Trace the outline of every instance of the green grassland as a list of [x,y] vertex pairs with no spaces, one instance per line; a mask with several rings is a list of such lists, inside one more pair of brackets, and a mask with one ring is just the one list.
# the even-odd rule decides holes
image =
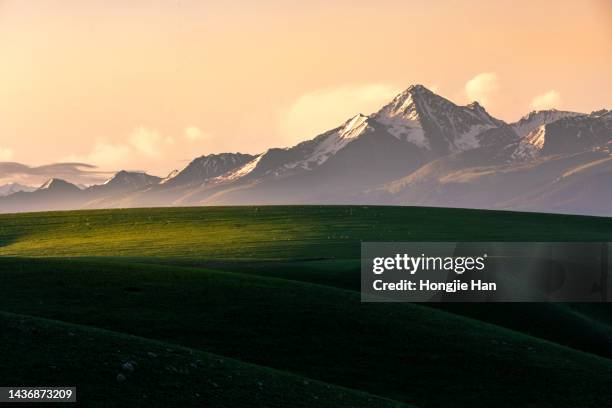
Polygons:
[[78,385],[77,396],[82,406],[144,407],[158,407],[181,406],[310,407],[314,404],[332,408],[340,407],[373,406],[401,408],[407,405],[393,401],[267,368],[260,367],[197,350],[119,333],[44,319],[0,312],[0,350],[4,361],[0,368],[0,377],[11,384]]
[[221,259],[272,259],[359,258],[359,241],[444,241],[510,241],[514,240],[529,241],[599,241],[609,239],[612,234],[612,218],[584,217],[470,210],[425,208],[316,206],[280,207],[237,207],[169,208],[85,211],[0,215],[0,254],[20,256],[120,256]]
[[[1,367],[2,383],[43,384],[46,377],[77,384],[88,406],[105,406],[110,400],[103,395],[108,389],[128,406],[264,406],[399,406],[403,403],[419,407],[473,406],[602,407],[612,406],[612,311],[605,305],[522,304],[448,304],[432,305],[360,303],[359,291],[359,259],[361,241],[611,241],[612,219],[604,218],[450,209],[381,207],[311,206],[307,207],[231,207],[110,210],[0,215],[0,302],[3,355],[10,357]],[[115,379],[125,359],[139,363],[121,382]],[[181,395],[170,404],[171,389]],[[49,371],[50,366],[62,367],[62,374]],[[27,359],[18,355],[30,349]],[[228,362],[220,368],[216,360]]]

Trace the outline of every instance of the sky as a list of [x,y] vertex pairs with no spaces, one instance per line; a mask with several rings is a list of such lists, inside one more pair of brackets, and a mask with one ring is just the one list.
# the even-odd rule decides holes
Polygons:
[[[0,0],[0,162],[19,162],[33,168],[60,162],[78,162],[98,166],[96,171],[143,170],[162,176],[200,155],[222,152],[258,153],[270,147],[290,146],[337,126],[357,113],[371,114],[409,85],[420,83],[460,105],[477,100],[494,116],[512,122],[533,109],[555,108],[587,112],[612,106],[612,0],[565,1],[451,0],[419,1],[226,0],[222,2],[186,0],[35,0]],[[0,173],[0,182],[12,176]]]

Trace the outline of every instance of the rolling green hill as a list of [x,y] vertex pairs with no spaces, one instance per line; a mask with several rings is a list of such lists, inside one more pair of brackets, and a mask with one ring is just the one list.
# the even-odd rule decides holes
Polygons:
[[76,386],[78,400],[82,406],[147,407],[189,406],[300,407],[323,406],[332,408],[341,407],[409,407],[401,403],[270,369],[247,364],[220,356],[170,344],[103,330],[37,318],[0,312],[0,352],[4,358],[0,368],[0,376],[3,384],[19,385]]
[[[605,305],[501,304],[467,305],[362,304],[358,295],[360,241],[400,240],[547,241],[611,241],[612,219],[603,218],[432,208],[314,206],[310,207],[257,207],[138,209],[0,215],[0,311],[51,319],[54,327],[64,321],[88,330],[105,329],[95,342],[103,347],[110,332],[126,344],[150,341],[199,353],[212,353],[252,368],[317,380],[329,385],[331,393],[351,393],[353,406],[387,406],[397,401],[422,407],[471,406],[602,407],[612,405],[612,395],[604,391],[612,382],[610,309]],[[283,379],[281,388],[273,389],[251,405],[285,406],[279,395],[291,394],[299,382]],[[218,393],[199,393],[213,406],[247,406],[245,400],[223,401],[232,391],[221,386]],[[88,344],[78,343],[70,350],[85,355],[83,364],[89,364]],[[22,362],[21,377],[26,382],[29,370],[38,364],[32,359]],[[15,329],[3,335],[8,346],[17,342]],[[149,381],[161,381],[152,366]],[[5,370],[5,376],[18,362],[13,358]],[[106,368],[89,368],[92,378]],[[100,397],[97,390],[83,385],[84,390]],[[185,399],[183,406],[197,405],[197,401]],[[109,387],[120,387],[111,375]],[[340,406],[328,395],[329,406]],[[319,399],[309,406],[326,406]],[[39,344],[34,336],[28,347]]]
[[[451,396],[455,406],[472,406],[480,402],[517,404],[523,400],[537,401],[539,406],[554,406],[571,401],[575,407],[586,398],[604,404],[610,400],[596,391],[612,380],[612,361],[579,352],[509,330],[413,304],[361,304],[358,293],[324,286],[272,278],[168,266],[125,264],[117,262],[6,259],[2,268],[2,288],[0,309],[107,329],[198,349],[360,390],[417,405],[427,400],[427,406],[446,407]],[[441,384],[445,384],[446,393],[437,392]],[[547,388],[550,394],[541,395],[541,388]]]

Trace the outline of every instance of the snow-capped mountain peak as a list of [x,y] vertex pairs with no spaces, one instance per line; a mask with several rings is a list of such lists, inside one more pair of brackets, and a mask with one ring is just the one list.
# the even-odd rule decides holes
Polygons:
[[396,96],[393,100],[374,115],[374,119],[388,128],[389,133],[398,139],[412,143],[421,148],[430,148],[428,141],[425,137],[425,133],[421,121],[420,111],[416,102],[417,95],[424,95],[429,91],[421,85],[414,85]]
[[138,189],[154,185],[159,183],[161,179],[159,177],[153,176],[143,172],[131,172],[122,170],[118,172],[111,178],[104,183],[104,185],[111,187]]
[[407,89],[395,96],[393,100],[382,108],[378,113],[379,116],[394,117],[401,116],[406,118],[415,119],[419,112],[417,108],[422,108],[427,99],[437,96],[432,92],[430,91],[422,85],[411,85]]
[[313,148],[312,152],[302,159],[286,165],[289,168],[295,168],[300,167],[306,169],[311,169],[322,164],[337,153],[353,140],[365,133],[369,127],[369,117],[362,114],[358,114],[348,120],[340,127],[336,131],[332,131],[320,138]]
[[584,115],[579,113],[568,111],[561,111],[554,109],[547,110],[533,111],[511,125],[519,137],[525,137],[543,125],[549,124],[561,119],[569,117]]
[[55,178],[51,178],[38,188],[36,191],[80,191],[80,188],[73,184],[61,179]]
[[186,167],[171,178],[164,182],[164,186],[171,187],[179,185],[199,185],[208,180],[210,180],[232,171],[242,166],[246,163],[255,158],[252,155],[239,153],[222,153],[220,154],[213,154],[201,156],[190,162]]
[[595,149],[601,149],[607,144],[612,143],[612,112],[604,110],[597,111],[587,115],[578,113],[553,110],[534,111],[512,125],[516,133],[522,136],[511,156],[513,160],[526,160],[543,155],[575,153]]
[[290,174],[300,171],[311,171],[327,162],[363,136],[373,134],[388,134],[400,141],[431,153],[441,154],[472,149],[481,146],[479,137],[482,132],[507,124],[490,116],[482,106],[475,102],[467,106],[459,106],[420,85],[413,85],[394,97],[392,101],[370,116],[359,114],[352,117],[338,127],[309,140],[289,148],[271,149],[227,173],[214,178],[216,182],[227,182],[246,177],[278,176]]
[[488,130],[505,125],[505,123],[492,117],[480,104],[474,102],[467,106],[460,106],[434,93],[421,85],[413,85],[398,95],[374,115],[375,120],[384,125],[389,127],[389,132],[398,139],[413,143],[419,147],[429,149],[441,153],[463,151],[479,147],[482,143],[477,136]]
[[419,116],[428,114],[430,105],[435,104],[446,104],[450,107],[453,103],[437,95],[422,85],[411,85],[407,89],[395,96],[391,102],[384,106],[374,116],[378,118],[395,118],[400,117],[409,120],[416,120]]
[[497,119],[490,115],[482,105],[477,101],[473,101],[473,102],[465,106],[469,109],[469,110],[473,112],[478,118],[484,122],[494,126],[498,126],[505,123]]

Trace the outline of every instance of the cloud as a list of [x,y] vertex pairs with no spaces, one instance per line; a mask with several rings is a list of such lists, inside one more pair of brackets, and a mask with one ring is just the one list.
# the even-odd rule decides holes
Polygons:
[[399,93],[401,90],[393,86],[385,84],[363,84],[365,85],[347,86],[317,90],[301,95],[296,99],[285,109],[280,112],[279,128],[286,144],[293,144],[313,137],[325,131],[338,126],[351,117],[359,113],[369,114],[377,110]]
[[129,137],[130,144],[139,152],[149,157],[154,157],[159,156],[161,151],[160,149],[162,142],[166,142],[158,131],[143,126],[139,126],[133,130]]
[[50,178],[60,178],[76,184],[82,184],[86,185],[99,183],[107,179],[111,174],[107,172],[99,171],[95,166],[83,163],[56,163],[40,166],[29,166],[24,164],[13,162],[0,162],[0,184],[5,184],[9,182],[17,182],[32,186],[39,186]]
[[192,142],[203,140],[210,138],[212,136],[208,133],[203,131],[199,128],[195,126],[192,125],[187,127],[184,132],[184,135],[186,139]]
[[175,144],[175,139],[170,136],[163,137],[159,131],[143,126],[138,126],[130,133],[125,141],[121,142],[110,142],[105,139],[98,139],[90,153],[73,155],[62,158],[61,161],[72,162],[79,162],[92,163],[106,169],[125,169],[146,164],[150,164],[152,160],[163,159],[168,147]]
[[555,108],[559,106],[561,100],[560,93],[554,90],[551,90],[547,92],[536,96],[532,99],[531,103],[531,107],[536,110],[539,110]]
[[490,98],[494,93],[498,91],[500,87],[498,78],[496,74],[491,72],[487,72],[485,73],[480,73],[468,81],[465,85],[465,93],[470,101],[478,101],[481,105],[486,105],[490,102]]
[[118,144],[110,143],[104,140],[98,140],[90,153],[83,155],[72,155],[62,158],[61,161],[72,162],[81,162],[94,163],[99,166],[107,168],[114,168],[124,162],[129,157],[132,150],[130,146],[123,144]]
[[0,161],[6,161],[11,160],[14,154],[14,152],[13,150],[8,148],[4,148],[0,147]]

